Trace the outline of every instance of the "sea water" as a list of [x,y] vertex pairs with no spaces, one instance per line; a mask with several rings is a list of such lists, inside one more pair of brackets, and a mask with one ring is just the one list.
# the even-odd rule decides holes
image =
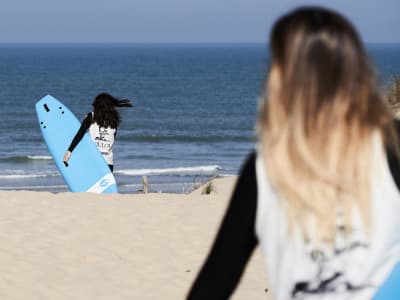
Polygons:
[[[187,192],[212,176],[229,176],[238,174],[241,164],[256,142],[254,129],[258,103],[269,62],[269,53],[266,45],[260,44],[25,44],[2,44],[0,51],[0,190],[41,190],[60,192],[68,190],[54,163],[42,138],[36,117],[34,105],[44,95],[51,94],[64,103],[81,120],[92,110],[91,103],[98,93],[107,92],[117,97],[131,99],[135,107],[120,109],[122,119],[114,147],[115,175],[121,193],[135,193],[141,189],[142,176],[148,176],[150,192]],[[367,47],[383,86],[388,84],[393,74],[400,74],[400,44],[372,44]]]

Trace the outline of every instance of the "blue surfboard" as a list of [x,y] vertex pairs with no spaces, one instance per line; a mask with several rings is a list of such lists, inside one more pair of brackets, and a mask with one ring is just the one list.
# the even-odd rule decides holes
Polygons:
[[400,263],[397,263],[392,270],[392,271],[388,277],[383,283],[375,295],[374,294],[373,300],[381,300],[400,299]]
[[37,102],[35,107],[40,128],[44,139],[58,169],[63,177],[71,192],[117,193],[117,187],[115,179],[107,164],[88,133],[86,133],[73,152],[67,166],[63,163],[63,156],[80,127],[80,122],[67,107],[51,95],[47,95]]

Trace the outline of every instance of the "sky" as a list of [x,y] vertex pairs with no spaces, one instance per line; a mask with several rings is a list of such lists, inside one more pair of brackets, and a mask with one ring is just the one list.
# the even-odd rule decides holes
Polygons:
[[333,0],[329,1],[267,0],[1,0],[0,13],[0,43],[204,43],[263,43],[267,41],[269,32],[274,21],[282,14],[301,5],[317,5],[335,9],[347,17],[356,27],[364,42],[377,43],[400,43],[400,0]]

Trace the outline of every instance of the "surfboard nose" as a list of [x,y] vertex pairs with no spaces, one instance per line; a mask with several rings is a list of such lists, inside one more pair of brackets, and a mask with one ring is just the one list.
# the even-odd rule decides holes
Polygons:
[[35,106],[37,112],[38,111],[42,111],[49,112],[51,108],[49,104],[50,103],[55,99],[54,97],[48,94],[48,95],[45,96],[38,101]]

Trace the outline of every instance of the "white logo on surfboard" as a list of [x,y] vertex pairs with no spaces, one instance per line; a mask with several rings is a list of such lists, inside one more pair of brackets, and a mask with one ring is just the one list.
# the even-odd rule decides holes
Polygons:
[[110,186],[117,183],[116,182],[114,176],[111,174],[107,174],[100,179],[91,187],[87,190],[87,192],[98,193],[100,194]]

